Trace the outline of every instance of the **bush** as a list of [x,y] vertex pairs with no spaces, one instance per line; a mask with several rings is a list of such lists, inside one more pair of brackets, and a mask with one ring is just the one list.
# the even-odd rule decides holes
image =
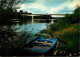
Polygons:
[[65,17],[59,19],[58,18],[56,23],[55,21],[55,23],[51,25],[51,30],[55,31],[62,30],[65,28],[70,27],[70,23],[71,24],[79,23],[80,15],[80,7],[79,7],[75,9],[73,14],[65,14]]
[[75,24],[72,24],[71,27],[63,29],[64,30],[57,31],[52,35],[54,35],[54,39],[55,38],[61,39],[59,40],[62,41],[64,44],[65,42],[68,43],[63,46],[65,48],[59,48],[59,50],[65,50],[69,52],[74,52],[79,51],[79,31],[80,33],[79,28],[80,25],[78,24],[74,26],[72,26],[73,25]]
[[[30,34],[26,32],[22,31],[17,33],[16,31],[15,33],[15,30],[10,28],[7,26],[0,26],[0,55],[4,56],[3,55],[9,56],[12,55],[26,55],[25,51],[26,53],[24,45],[25,47],[26,44],[27,43],[31,40],[33,39],[29,37],[33,37],[32,34]],[[27,34],[27,35],[26,36],[26,34]]]
[[0,18],[1,16],[0,21],[1,21],[0,25],[11,25],[12,23],[11,24],[11,19],[18,19],[19,17],[19,13],[18,12],[14,12],[13,9],[9,8],[8,9],[4,9],[0,8]]

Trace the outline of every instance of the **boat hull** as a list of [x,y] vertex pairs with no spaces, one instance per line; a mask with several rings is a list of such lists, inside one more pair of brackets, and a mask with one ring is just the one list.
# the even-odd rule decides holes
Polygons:
[[57,44],[57,39],[53,39],[45,40],[45,38],[42,38],[42,39],[39,37],[37,37],[37,38],[33,40],[27,44],[26,43],[26,48],[25,48],[27,52],[27,55],[30,56],[45,55],[49,55],[47,56],[53,55],[51,54],[55,51]]

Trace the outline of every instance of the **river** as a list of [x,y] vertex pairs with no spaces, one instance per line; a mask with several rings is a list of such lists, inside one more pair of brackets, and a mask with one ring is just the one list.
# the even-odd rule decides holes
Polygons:
[[17,29],[16,32],[21,32],[22,31],[29,32],[33,34],[35,34],[39,32],[44,29],[48,29],[47,28],[46,24],[48,23],[29,23],[25,24],[21,24],[23,25],[19,24],[13,25],[12,26],[13,29]]
[[[24,21],[22,24],[16,23],[18,24],[13,24],[11,27],[11,29],[15,29],[15,32],[20,32],[19,36],[20,34],[21,36],[24,32],[26,34],[23,36],[27,37],[27,41],[28,39],[27,43],[28,42],[37,36],[34,35],[37,34],[41,31],[45,29],[47,29],[47,25],[50,24],[51,24],[52,20],[51,21],[50,23],[44,23],[46,22],[41,23],[39,22],[35,23],[34,21],[34,23],[28,22],[24,23]],[[22,34],[22,32],[23,32],[23,33]]]
[[44,23],[46,22],[42,23],[38,22],[39,23],[32,23],[30,22],[26,23],[28,22],[20,24],[18,22],[15,26],[14,23],[11,28],[13,29],[17,29],[16,32],[21,32],[22,31],[29,32],[33,34],[39,33],[41,30],[47,29],[47,25],[53,23],[53,21],[52,19],[50,23]]

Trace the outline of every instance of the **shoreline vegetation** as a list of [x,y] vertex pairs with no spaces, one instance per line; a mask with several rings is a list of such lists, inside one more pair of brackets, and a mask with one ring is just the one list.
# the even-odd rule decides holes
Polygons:
[[[14,19],[16,19],[16,20],[21,22],[21,21],[25,23],[26,22],[24,18],[23,20],[23,17],[19,14],[24,12],[21,10],[18,12],[17,13],[17,9],[20,8],[15,6],[18,5],[24,2],[24,0],[13,0],[15,1],[11,0],[12,1],[8,0],[1,0],[0,3],[1,3],[0,8],[0,56],[15,56],[13,55],[18,56],[24,55],[25,57],[26,55],[26,53],[24,45],[30,40],[32,40],[27,38],[32,38],[32,35],[30,33],[23,31],[16,33],[18,32],[14,32],[17,30],[11,29],[11,24],[12,26],[13,22],[10,22]],[[28,14],[28,13],[29,12],[25,13]]]
[[59,42],[58,44],[57,51],[57,55],[59,55],[66,56],[64,55],[69,56],[79,56],[80,54],[79,46],[80,48],[79,44],[80,38],[79,40],[80,35],[79,37],[80,33],[79,35],[80,31],[80,21],[79,23],[80,19],[79,21],[80,17],[80,7],[76,8],[78,9],[75,9],[73,14],[66,14],[65,17],[64,17],[60,19],[55,20],[58,22],[53,22],[55,23],[49,26],[50,28],[51,29],[41,31],[40,33],[42,34],[43,33],[47,34],[45,35],[39,35],[47,38],[57,38]]

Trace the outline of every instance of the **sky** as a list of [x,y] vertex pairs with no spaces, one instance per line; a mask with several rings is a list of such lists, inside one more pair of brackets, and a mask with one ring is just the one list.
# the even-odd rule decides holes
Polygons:
[[25,2],[21,4],[19,9],[18,8],[18,12],[20,10],[23,10],[25,13],[25,11],[30,12],[34,14],[60,14],[73,13],[74,9],[75,11],[76,6],[80,6],[80,0],[26,0]]

